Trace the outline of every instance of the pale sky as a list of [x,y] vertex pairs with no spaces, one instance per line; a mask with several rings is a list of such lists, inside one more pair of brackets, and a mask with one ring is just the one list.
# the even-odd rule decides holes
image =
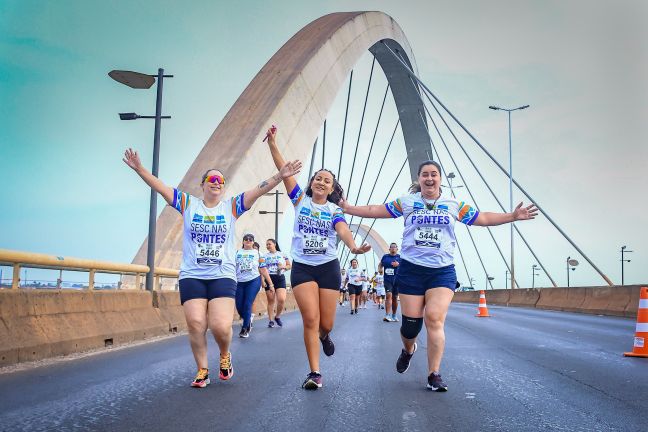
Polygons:
[[[646,283],[648,263],[647,205],[645,199],[648,126],[648,3],[640,0],[604,1],[382,1],[274,2],[72,1],[43,2],[4,0],[0,5],[0,180],[6,197],[0,205],[0,248],[130,263],[148,230],[148,189],[120,160],[125,147],[138,148],[146,166],[151,164],[153,122],[119,122],[117,112],[154,113],[155,90],[137,91],[119,85],[105,75],[113,68],[155,73],[159,66],[176,77],[165,82],[164,113],[174,116],[163,124],[159,177],[175,186],[230,107],[265,62],[297,31],[321,15],[336,11],[379,10],[391,15],[402,27],[412,46],[421,78],[501,163],[508,167],[507,115],[487,109],[490,104],[508,107],[530,104],[529,110],[513,113],[513,175],[612,280],[620,284],[620,246],[634,250],[626,267],[626,283]],[[565,258],[572,255],[582,263],[571,276],[572,285],[600,285],[604,283],[543,218],[519,225],[559,285],[565,285]],[[346,154],[355,144],[371,58],[367,54],[356,66]],[[366,156],[386,81],[380,72],[374,79],[358,157]],[[471,229],[483,246],[484,261],[496,287],[504,287],[504,266],[489,242],[485,228]],[[508,183],[462,134],[462,143],[474,156],[504,203],[508,203]],[[329,116],[327,147],[339,145],[347,87],[343,87]],[[456,156],[481,210],[498,210],[462,157]],[[458,233],[476,287],[484,287],[484,275],[462,227]],[[532,259],[517,240],[516,266],[520,285],[530,287]],[[376,142],[377,149],[384,149],[396,119],[394,107],[388,103]],[[380,221],[375,226],[388,242],[400,240],[401,221]],[[402,139],[399,135],[387,163],[397,168],[404,158]],[[381,202],[395,174],[394,168],[383,177],[372,203]],[[508,256],[508,226],[492,230]],[[280,242],[287,246],[291,228],[289,215],[282,224]],[[409,175],[403,175],[390,199],[406,193]],[[371,157],[368,178],[373,180],[380,154]],[[350,155],[343,164],[342,178],[349,181]],[[440,156],[448,171],[456,171],[443,150]],[[327,156],[327,166],[338,170],[333,152]],[[549,285],[545,275],[536,276],[536,287]],[[467,279],[462,265],[458,263],[460,281]],[[463,187],[456,194],[470,202]]]

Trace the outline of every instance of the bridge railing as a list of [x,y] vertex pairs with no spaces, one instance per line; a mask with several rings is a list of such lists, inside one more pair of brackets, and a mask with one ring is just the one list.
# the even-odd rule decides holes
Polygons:
[[[0,264],[14,268],[11,280],[11,289],[18,289],[20,285],[20,272],[22,268],[29,268],[74,271],[88,272],[88,284],[86,289],[95,290],[95,274],[114,274],[134,276],[134,285],[131,289],[143,289],[143,279],[150,270],[148,266],[144,265],[119,263],[59,256],[19,251],[0,249]],[[175,279],[174,289],[178,289],[177,279],[179,274],[178,270],[165,268],[155,268],[154,290],[161,290],[164,285],[163,279]],[[57,290],[62,288],[62,277],[58,277],[56,286]],[[131,284],[122,284],[121,279],[117,285],[117,289],[123,289]]]

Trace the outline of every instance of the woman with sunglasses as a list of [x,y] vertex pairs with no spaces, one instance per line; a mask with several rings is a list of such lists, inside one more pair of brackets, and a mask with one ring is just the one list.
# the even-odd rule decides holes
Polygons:
[[252,189],[231,198],[225,198],[225,178],[218,169],[207,170],[201,178],[202,199],[168,186],[143,167],[136,151],[127,149],[122,160],[183,216],[183,249],[179,280],[180,297],[188,328],[190,344],[198,370],[191,386],[202,388],[210,383],[208,365],[206,331],[210,329],[220,350],[220,379],[227,380],[234,376],[229,348],[232,336],[232,319],[234,311],[236,286],[236,246],[234,237],[236,220],[255,203],[258,198],[272,189],[284,178],[290,178],[300,172],[302,162],[294,161],[283,164],[279,172]]
[[[293,260],[291,275],[291,284],[301,314],[304,327],[304,339],[310,370],[302,385],[305,389],[315,390],[322,387],[322,377],[320,373],[320,354],[319,347],[320,341],[326,356],[333,355],[335,348],[330,336],[334,323],[339,290],[341,283],[339,262],[337,258],[337,236],[355,254],[361,254],[371,250],[368,244],[357,247],[354,242],[352,234],[337,203],[343,197],[343,190],[330,171],[321,169],[312,176],[305,191],[299,187],[294,176],[284,178],[284,184],[295,209],[295,219],[291,251]],[[276,144],[276,129],[268,129],[266,137],[275,166],[283,166],[285,162]]]
[[[268,252],[265,257],[268,272],[272,283],[266,285],[267,306],[269,322],[267,327],[274,327],[275,323],[280,327],[284,326],[281,317],[283,311],[286,299],[286,280],[284,272],[291,269],[292,265],[290,260],[286,254],[281,251],[276,239],[268,239],[266,242],[266,248]],[[270,288],[274,285],[274,289]]]
[[242,249],[238,250],[236,256],[236,268],[237,284],[235,301],[237,311],[243,322],[239,336],[242,338],[248,338],[250,334],[253,312],[253,304],[261,286],[262,277],[273,290],[273,284],[267,270],[265,258],[259,254],[259,250],[252,234],[244,234]]
[[426,388],[436,391],[447,391],[447,386],[439,374],[445,343],[444,323],[456,286],[457,279],[453,262],[455,245],[455,220],[467,225],[492,226],[522,220],[533,219],[539,211],[533,204],[523,208],[521,202],[512,213],[494,213],[480,212],[470,206],[451,197],[442,196],[441,183],[441,166],[433,161],[425,161],[419,166],[417,182],[412,185],[408,194],[386,204],[363,206],[352,206],[345,202],[339,202],[345,213],[366,218],[391,218],[404,217],[404,226],[401,259],[395,281],[401,299],[402,321],[400,332],[404,348],[397,361],[396,368],[399,373],[407,371],[412,357],[417,348],[416,339],[424,323],[427,331],[428,376]]

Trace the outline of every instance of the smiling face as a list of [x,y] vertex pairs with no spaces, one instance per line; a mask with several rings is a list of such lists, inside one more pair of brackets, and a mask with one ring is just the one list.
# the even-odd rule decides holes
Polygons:
[[243,238],[243,248],[248,250],[253,248],[254,244],[254,237],[250,235],[245,235]]
[[441,182],[441,176],[439,168],[435,165],[430,163],[422,166],[419,171],[418,180],[421,190],[421,194],[425,197],[430,198],[437,197],[439,193]]
[[358,261],[354,259],[351,261],[351,265],[353,269],[357,269],[358,267]]
[[324,200],[333,192],[334,184],[334,179],[333,175],[329,171],[321,170],[315,174],[310,184],[311,189],[313,197],[319,200],[324,199]]
[[225,180],[223,174],[218,170],[209,170],[204,174],[202,181],[203,197],[206,199],[212,199],[216,200],[220,198],[223,194],[225,189]]

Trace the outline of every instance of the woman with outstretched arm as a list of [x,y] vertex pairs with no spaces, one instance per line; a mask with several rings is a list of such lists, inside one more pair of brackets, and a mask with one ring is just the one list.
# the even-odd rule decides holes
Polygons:
[[[302,385],[305,389],[315,390],[323,386],[319,363],[320,357],[319,347],[320,341],[326,356],[333,355],[335,348],[330,336],[334,323],[339,290],[341,283],[340,264],[337,258],[337,236],[354,254],[361,254],[371,250],[368,244],[356,246],[351,232],[337,203],[343,196],[343,191],[332,172],[322,168],[312,176],[305,191],[300,188],[294,176],[284,177],[284,184],[295,209],[295,218],[291,251],[293,262],[291,274],[291,285],[301,314],[304,327],[304,339],[310,370]],[[276,128],[267,131],[267,141],[275,166],[283,166],[285,162],[276,144]]]
[[301,168],[301,161],[284,162],[278,173],[251,189],[229,198],[225,197],[225,177],[219,169],[208,169],[199,180],[202,190],[202,199],[168,186],[143,167],[136,151],[127,149],[122,160],[141,177],[144,182],[157,192],[183,216],[183,249],[179,280],[180,297],[187,323],[190,343],[198,371],[190,386],[204,388],[210,383],[208,364],[206,330],[210,329],[220,350],[220,380],[228,380],[233,376],[232,357],[229,349],[232,337],[232,319],[235,305],[236,279],[236,255],[235,222],[258,198],[278,185],[282,179],[298,174]]
[[467,204],[450,197],[442,196],[441,183],[441,166],[435,161],[425,161],[419,167],[417,180],[410,189],[410,193],[386,204],[362,206],[353,206],[341,200],[340,205],[345,213],[366,218],[394,218],[403,217],[404,225],[401,258],[395,282],[401,301],[402,321],[400,332],[404,347],[396,363],[396,369],[400,373],[407,371],[412,357],[417,348],[416,339],[424,323],[427,331],[428,376],[427,389],[446,392],[447,388],[439,372],[445,344],[444,323],[450,303],[453,297],[457,279],[453,262],[456,243],[455,228],[456,221],[469,225],[490,226],[535,218],[538,211],[534,204],[523,208],[521,202],[512,213],[498,213],[480,212]]

